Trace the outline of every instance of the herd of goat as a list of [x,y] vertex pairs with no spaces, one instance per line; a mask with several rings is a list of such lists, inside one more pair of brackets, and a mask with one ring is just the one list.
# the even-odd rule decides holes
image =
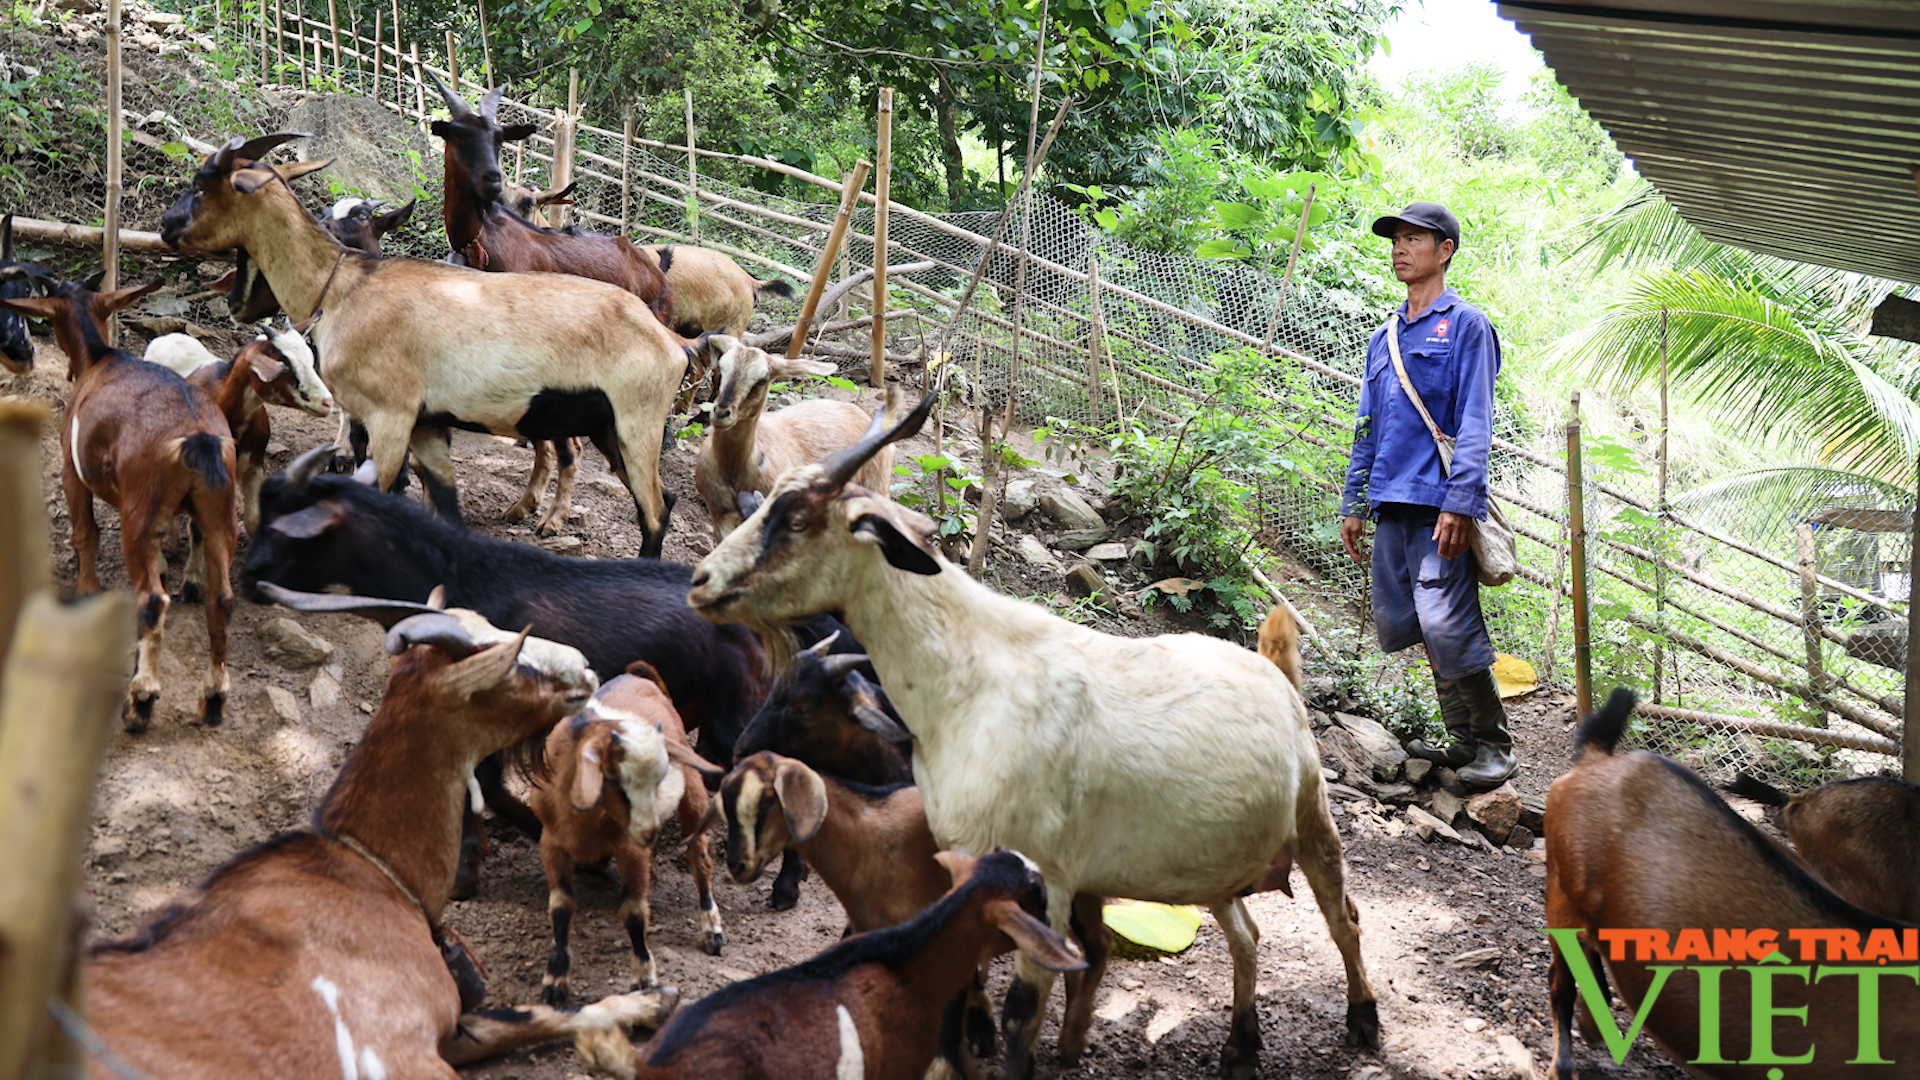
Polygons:
[[[106,320],[155,286],[101,292],[14,259],[9,232],[0,277],[0,354],[15,373],[33,364],[20,316],[47,322],[70,364],[60,463],[82,593],[97,591],[95,497],[116,507],[140,640],[123,716],[130,732],[151,723],[166,609],[162,536],[183,513],[193,536],[181,596],[205,595],[209,636],[203,719],[221,721],[235,552],[243,523],[249,546],[237,579],[248,600],[378,620],[393,664],[381,702],[307,827],[242,852],[123,937],[94,945],[85,972],[91,1024],[112,1056],[92,1060],[93,1075],[411,1078],[568,1036],[585,1063],[624,1077],[973,1078],[999,1046],[982,975],[991,958],[1017,953],[1001,1014],[1003,1076],[1030,1077],[1054,975],[1066,974],[1058,1065],[1084,1053],[1112,940],[1101,913],[1108,896],[1208,906],[1228,944],[1234,983],[1221,1075],[1253,1077],[1263,1045],[1255,999],[1258,931],[1243,898],[1305,878],[1344,962],[1349,1043],[1379,1048],[1381,1022],[1301,683],[1297,627],[1281,608],[1262,625],[1259,655],[1206,635],[1116,638],[1000,594],[944,561],[928,518],[887,498],[893,444],[918,432],[933,398],[899,415],[814,400],[763,415],[771,381],[827,367],[772,357],[740,340],[756,295],[777,290],[711,250],[638,245],[528,220],[566,193],[507,188],[499,149],[532,131],[497,122],[498,89],[472,107],[444,84],[448,263],[379,256],[379,238],[409,214],[350,199],[316,222],[287,184],[325,164],[265,162],[287,134],[231,142],[206,159],[162,226],[177,251],[236,255],[229,300],[237,318],[285,317],[226,361],[181,334],[154,340],[143,359],[107,345]],[[1594,934],[1605,927],[1823,927],[1911,931],[1920,914],[1920,791],[1893,781],[1849,781],[1781,802],[1796,852],[1765,837],[1688,771],[1655,754],[1615,752],[1633,700],[1622,691],[1580,727],[1576,764],[1552,786],[1546,819],[1548,924]],[[728,876],[747,883],[780,858],[774,907],[792,907],[808,865],[845,907],[850,935],[815,957],[678,1006],[648,946],[654,848],[676,817],[697,891],[699,944],[724,949],[708,835],[721,828]],[[561,480],[541,532],[568,517],[575,437],[591,439],[633,496],[644,539],[637,559],[582,561],[464,530],[447,436],[455,426],[534,442],[536,473],[514,514],[532,514],[556,460]],[[442,923],[446,904],[479,888],[482,806],[539,840],[553,939],[539,1006],[487,1009],[476,958]],[[568,1007],[575,865],[611,858],[618,870],[633,989],[582,1007]],[[716,397],[694,481],[721,540],[696,568],[658,558],[674,500],[659,483],[658,452],[670,412],[711,377]],[[359,468],[321,446],[267,476],[268,404],[340,419]],[[1920,976],[1879,980],[1879,1054],[1920,1062]],[[1683,1061],[1699,1055],[1698,1001],[1669,988],[1644,1028]],[[1566,959],[1556,955],[1550,982],[1557,1074],[1571,1077],[1575,990]],[[1806,1040],[1851,1047],[1866,997],[1852,1010],[1823,1003]],[[1648,964],[1611,959],[1604,968],[1635,1008],[1649,986]],[[1759,1076],[1734,1034],[1700,1075]],[[410,451],[432,509],[394,492]],[[1790,1014],[1812,991],[1780,986],[1769,1007]],[[1837,1049],[1795,1075],[1842,1076]]]

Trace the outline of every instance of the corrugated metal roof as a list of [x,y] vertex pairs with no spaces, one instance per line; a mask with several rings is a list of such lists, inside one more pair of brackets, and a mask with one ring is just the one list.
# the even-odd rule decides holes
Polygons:
[[1920,165],[1920,3],[1891,0],[1837,0],[1831,3],[1731,0],[1605,1],[1580,4],[1501,2],[1498,11],[1529,36],[1563,84],[1680,213],[1710,239],[1747,249],[1920,284],[1920,205],[1915,168]]

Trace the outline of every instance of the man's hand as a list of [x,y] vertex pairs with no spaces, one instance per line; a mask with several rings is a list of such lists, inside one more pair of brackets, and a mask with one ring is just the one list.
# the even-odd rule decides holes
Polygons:
[[1350,558],[1357,563],[1364,563],[1367,558],[1367,549],[1364,542],[1365,530],[1365,520],[1356,516],[1348,516],[1343,519],[1340,530],[1341,539]]
[[1465,515],[1443,511],[1438,517],[1433,535],[1440,557],[1451,560],[1460,556],[1467,551],[1471,541],[1475,520]]

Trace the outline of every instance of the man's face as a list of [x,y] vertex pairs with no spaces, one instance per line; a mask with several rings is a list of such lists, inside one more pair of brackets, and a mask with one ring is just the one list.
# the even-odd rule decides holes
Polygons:
[[1392,267],[1396,278],[1403,283],[1409,284],[1443,274],[1446,262],[1453,250],[1452,240],[1435,241],[1432,231],[1413,225],[1403,223],[1397,227],[1391,246]]

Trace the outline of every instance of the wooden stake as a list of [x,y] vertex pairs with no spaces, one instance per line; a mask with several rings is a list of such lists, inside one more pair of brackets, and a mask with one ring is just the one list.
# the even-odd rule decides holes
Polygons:
[[52,584],[47,548],[47,530],[42,526],[43,516],[40,437],[50,412],[45,405],[17,398],[0,399],[0,659],[8,653],[18,613],[29,595]]
[[[554,137],[554,153],[549,184],[550,188],[561,189],[573,181],[574,157],[578,116],[578,96],[579,74],[577,69],[570,69],[567,107],[564,114],[557,118]],[[563,204],[552,204],[547,209],[553,228],[565,228],[569,222],[571,208]]]
[[415,78],[417,99],[417,114],[423,138],[431,139],[424,87],[424,70],[419,51],[418,42],[409,46]]
[[273,45],[276,58],[276,76],[280,75],[285,64],[283,8],[283,0],[274,0],[274,38]]
[[373,59],[372,96],[375,100],[379,101],[383,66],[382,47],[384,11],[376,7],[375,22],[372,53]]
[[688,172],[690,229],[695,244],[699,244],[701,240],[700,203],[698,184],[697,159],[695,145],[695,124],[693,99],[690,87],[684,87],[687,162]]
[[[1668,356],[1669,344],[1667,308],[1663,305],[1661,311],[1660,429],[1656,452],[1656,510],[1664,531],[1666,525],[1668,481],[1667,475],[1668,425]],[[1664,677],[1664,639],[1656,636],[1653,646],[1653,699],[1656,704],[1663,703]],[[1656,615],[1656,624],[1664,627],[1665,587],[1665,569],[1662,563],[1654,563]]]
[[1090,419],[1096,426],[1100,421],[1101,404],[1100,379],[1101,356],[1104,345],[1101,322],[1099,296],[1098,253],[1089,255],[1089,308],[1090,318],[1087,369],[1087,385],[1089,397]]
[[271,76],[271,58],[273,54],[270,39],[271,35],[265,2],[262,0],[257,11],[259,27],[260,61],[261,67],[260,80],[262,84],[269,83]]
[[457,38],[453,31],[449,30],[445,35],[445,41],[449,75],[449,83],[457,93],[463,93],[460,82],[459,68],[456,50],[457,44]]
[[[1920,633],[1915,632],[1916,613],[1920,613],[1920,506],[1916,506],[1912,529],[1909,570],[1910,583],[1909,592],[1907,647],[1904,684],[1905,692],[1902,738],[1902,759],[1903,777],[1907,783],[1920,783],[1920,722],[1915,721],[1920,715]],[[1920,465],[1916,466],[1916,476],[1920,478]]]
[[[1804,639],[1809,688],[1816,694],[1824,690],[1827,682],[1824,673],[1821,624],[1818,602],[1817,566],[1818,562],[1813,527],[1810,523],[1801,523],[1796,530],[1797,553],[1800,564],[1801,602],[1801,613],[1804,624]],[[1823,718],[1819,726],[1826,726]]]
[[631,154],[633,137],[634,119],[632,114],[628,113],[624,118],[621,166],[622,188],[620,234],[623,238],[630,238],[631,178]]
[[304,0],[296,0],[295,35],[298,43],[297,56],[301,89],[308,89],[308,78],[306,49],[307,45],[306,24],[304,17]]
[[339,21],[337,15],[337,0],[328,0],[329,22],[329,27],[334,56],[334,67],[336,72],[343,72],[343,62],[339,34]]
[[841,199],[836,216],[814,272],[813,277],[785,353],[787,359],[799,358],[805,345],[809,325],[813,320],[828,277],[845,236],[851,212],[871,167],[863,158],[843,181]]
[[405,54],[402,49],[399,0],[392,0],[392,15],[393,47],[395,55],[395,72],[394,76],[396,101],[404,115]]
[[[107,66],[107,160],[102,253],[104,274],[100,291],[112,291],[118,286],[119,234],[123,196],[122,75],[122,0],[110,0],[106,30]],[[108,317],[106,340],[109,345],[117,343],[118,315]]]
[[358,14],[357,9],[350,13],[351,21],[349,38],[355,46],[354,51],[356,55],[355,72],[364,81],[366,74],[366,60],[362,46],[363,41],[358,34]]
[[[80,943],[75,910],[90,807],[100,757],[125,693],[125,663],[135,633],[132,595],[118,590],[64,606],[45,588],[34,593],[21,611],[4,674],[5,691],[0,704],[0,830],[7,838],[8,873],[0,876],[0,1020],[0,1076],[21,1077],[55,1074],[41,1066],[55,1058],[71,1058],[75,1052],[53,1026],[47,1000],[74,985]],[[19,526],[42,519],[38,505],[30,518],[14,519]]]
[[893,89],[880,88],[876,120],[877,147],[873,268],[874,272],[871,309],[875,318],[871,333],[870,387],[882,387],[885,365],[888,246],[888,212],[890,203],[891,140],[893,121]]
[[1569,421],[1566,429],[1572,608],[1576,678],[1576,713],[1582,717],[1592,712],[1591,657],[1587,584],[1586,536],[1580,451],[1580,434],[1579,391],[1572,393]]
[[494,78],[491,63],[490,42],[487,27],[484,0],[476,0],[477,17],[483,46],[483,66],[484,82],[489,89],[494,84]]

